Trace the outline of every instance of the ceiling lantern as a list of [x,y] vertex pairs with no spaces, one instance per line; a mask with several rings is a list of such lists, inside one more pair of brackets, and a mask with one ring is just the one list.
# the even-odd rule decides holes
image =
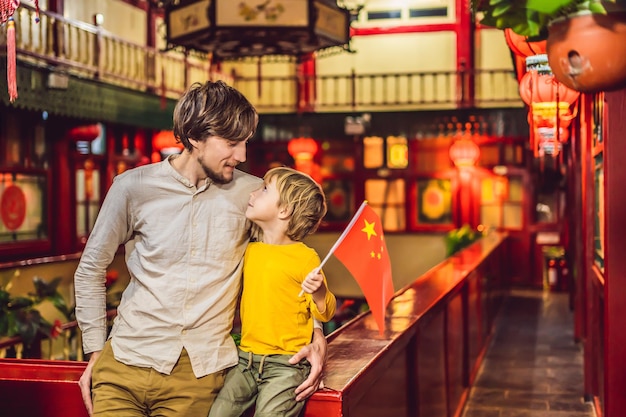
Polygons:
[[449,150],[449,154],[450,158],[456,167],[461,168],[471,167],[475,165],[480,156],[480,148],[475,142],[466,136],[463,136],[454,141]]
[[211,53],[216,60],[232,60],[244,57],[258,57],[266,55],[290,55],[296,57],[332,47],[347,49],[350,39],[350,29],[351,15],[356,12],[338,6],[336,1],[328,0],[250,0],[244,1],[222,0],[181,0],[177,2],[169,2],[165,9],[165,19],[167,30],[167,42],[170,47],[182,46],[186,48]]

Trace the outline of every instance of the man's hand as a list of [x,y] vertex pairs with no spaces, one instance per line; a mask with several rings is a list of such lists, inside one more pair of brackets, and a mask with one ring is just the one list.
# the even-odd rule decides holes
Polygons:
[[87,366],[84,371],[79,380],[79,385],[81,392],[82,398],[86,408],[90,417],[93,413],[93,405],[91,395],[91,388],[92,370],[95,362],[101,353],[101,351],[94,351],[91,355]]
[[295,391],[297,401],[303,401],[310,397],[319,388],[322,381],[322,372],[326,361],[327,351],[327,344],[326,339],[323,333],[320,329],[314,329],[312,343],[303,347],[300,351],[290,358],[289,363],[294,364],[305,358],[311,363],[311,370],[308,377]]

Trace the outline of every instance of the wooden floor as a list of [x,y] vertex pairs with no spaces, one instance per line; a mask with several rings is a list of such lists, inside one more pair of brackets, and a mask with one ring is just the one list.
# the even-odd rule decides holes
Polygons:
[[596,417],[592,405],[584,402],[583,381],[583,363],[582,346],[574,342],[573,333],[573,313],[569,307],[569,296],[565,293],[524,290],[514,290],[503,306],[492,341],[471,392],[462,417]]

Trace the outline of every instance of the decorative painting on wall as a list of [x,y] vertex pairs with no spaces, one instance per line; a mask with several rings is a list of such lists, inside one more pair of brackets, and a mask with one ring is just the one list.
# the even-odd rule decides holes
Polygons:
[[47,238],[44,203],[46,192],[46,181],[45,177],[30,175],[7,173],[0,173],[0,243],[42,239]]
[[452,209],[451,179],[417,179],[417,217],[418,225],[449,225],[453,224]]

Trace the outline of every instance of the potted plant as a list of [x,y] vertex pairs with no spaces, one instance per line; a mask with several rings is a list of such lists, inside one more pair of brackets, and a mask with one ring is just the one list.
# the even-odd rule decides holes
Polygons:
[[570,88],[581,92],[590,93],[619,89],[626,86],[626,0],[475,0],[472,4],[472,10],[482,15],[479,23],[501,29],[507,28],[534,41],[547,39],[546,51],[551,69],[557,80]]
[[0,278],[0,338],[17,336],[21,337],[25,352],[24,357],[30,357],[29,352],[35,342],[43,338],[56,337],[60,331],[61,321],[57,320],[53,323],[48,322],[41,314],[38,308],[45,301],[49,302],[67,318],[71,313],[58,289],[62,277],[55,278],[48,282],[38,277],[33,278],[34,292],[22,295],[11,295],[10,290],[13,276],[20,276],[17,270],[14,274],[3,274]]
[[449,257],[462,249],[470,245],[482,236],[482,234],[473,229],[470,225],[466,224],[457,229],[454,229],[448,232],[445,237],[446,257]]

